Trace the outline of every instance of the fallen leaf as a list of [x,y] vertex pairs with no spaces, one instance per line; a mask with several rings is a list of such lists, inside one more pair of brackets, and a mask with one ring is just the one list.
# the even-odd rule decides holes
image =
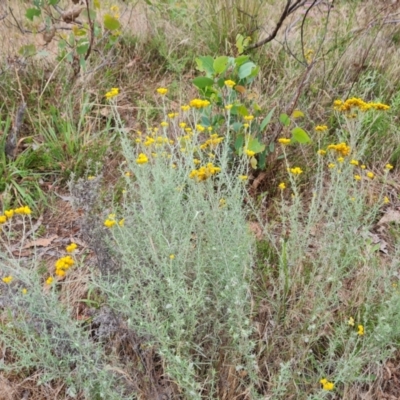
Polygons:
[[388,209],[384,215],[379,221],[377,224],[377,225],[381,225],[387,223],[393,222],[398,223],[400,223],[400,211],[393,209]]
[[46,247],[50,245],[58,236],[57,235],[53,235],[48,238],[42,238],[27,242],[22,248],[23,249],[25,249],[33,247]]

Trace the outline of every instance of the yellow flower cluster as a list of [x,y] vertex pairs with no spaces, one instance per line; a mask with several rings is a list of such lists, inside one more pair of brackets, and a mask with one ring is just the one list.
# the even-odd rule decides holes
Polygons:
[[291,141],[291,139],[285,138],[279,138],[278,141],[280,144],[285,145],[289,145]]
[[111,88],[111,90],[106,93],[105,96],[105,97],[107,100],[112,98],[118,95],[119,93],[119,88]]
[[8,219],[10,219],[15,215],[30,215],[32,212],[29,206],[23,206],[15,209],[11,209],[4,211],[4,215],[0,215],[0,224],[2,224],[6,223]]
[[210,104],[211,103],[207,100],[198,99],[194,99],[189,102],[190,106],[199,109],[204,108],[209,106]]
[[315,127],[315,131],[319,132],[323,132],[327,130],[328,128],[328,126],[324,125],[318,125]]
[[3,282],[7,284],[10,284],[12,282],[13,278],[10,274],[9,276],[7,276],[3,278],[2,279]]
[[66,251],[69,253],[73,253],[77,248],[78,247],[76,243],[72,243],[66,247]]
[[299,175],[304,172],[303,171],[300,167],[295,167],[293,168],[289,168],[289,172],[293,174],[294,175]]
[[342,155],[343,156],[347,156],[349,155],[351,151],[351,147],[345,144],[347,143],[343,142],[342,143],[336,144],[332,144],[327,147],[329,150],[333,150]]
[[72,257],[68,255],[57,260],[55,264],[55,269],[56,267],[55,273],[56,275],[61,277],[65,276],[67,270],[75,264],[75,263]]
[[334,390],[335,385],[334,384],[334,383],[329,381],[325,378],[324,378],[320,380],[321,385],[324,390],[330,391]]
[[237,83],[231,80],[226,80],[225,79],[224,84],[230,88],[233,88],[236,84]]
[[136,158],[136,163],[140,165],[140,164],[144,164],[148,163],[149,159],[148,158],[144,153],[140,153],[137,159]]
[[361,111],[367,111],[373,109],[381,111],[385,111],[390,109],[390,106],[382,103],[376,103],[372,102],[368,103],[359,98],[355,97],[348,99],[344,102],[341,100],[334,100],[334,109],[343,112],[349,112],[353,109],[358,109]]
[[[109,214],[107,219],[105,220],[103,224],[108,228],[112,228],[117,222],[115,219],[115,214]],[[125,226],[124,225],[125,220],[124,219],[120,219],[122,220],[118,221],[118,225],[121,227]]]
[[208,179],[210,177],[220,172],[222,168],[214,166],[213,163],[207,163],[207,165],[206,166],[202,166],[198,169],[193,169],[189,175],[189,178],[194,179],[198,181],[204,181]]
[[224,140],[224,137],[219,137],[218,134],[212,134],[208,140],[201,145],[200,144],[200,149],[203,150],[207,149],[208,148],[214,148]]
[[168,89],[163,87],[160,87],[156,89],[157,93],[163,96],[167,94],[168,93]]

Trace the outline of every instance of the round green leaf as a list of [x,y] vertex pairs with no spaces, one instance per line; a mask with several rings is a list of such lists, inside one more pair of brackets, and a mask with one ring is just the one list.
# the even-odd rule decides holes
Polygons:
[[228,63],[228,57],[226,56],[222,56],[218,57],[214,60],[213,65],[214,70],[217,74],[221,74],[222,73],[226,70]]
[[193,80],[193,84],[200,89],[203,89],[209,86],[212,86],[214,82],[213,79],[206,77],[197,77]]
[[121,25],[119,21],[114,17],[108,14],[105,14],[103,20],[105,28],[111,31],[114,30],[119,29]]
[[295,127],[292,131],[292,139],[298,142],[303,144],[305,143],[309,143],[311,140],[307,133],[301,128],[299,127]]

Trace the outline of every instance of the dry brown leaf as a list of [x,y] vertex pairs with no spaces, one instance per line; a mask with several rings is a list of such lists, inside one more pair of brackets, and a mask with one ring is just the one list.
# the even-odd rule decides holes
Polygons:
[[391,222],[400,223],[400,211],[398,210],[392,209],[388,209],[383,217],[379,220],[378,225],[380,225]]
[[50,245],[58,236],[57,235],[53,235],[48,238],[42,238],[27,242],[22,248],[23,249],[25,249],[33,247],[46,247]]
[[251,231],[255,236],[257,240],[262,240],[263,238],[263,230],[259,223],[255,222],[250,222],[249,226]]
[[67,23],[75,22],[76,17],[77,19],[84,8],[82,7],[77,7],[63,13],[62,16],[63,21]]

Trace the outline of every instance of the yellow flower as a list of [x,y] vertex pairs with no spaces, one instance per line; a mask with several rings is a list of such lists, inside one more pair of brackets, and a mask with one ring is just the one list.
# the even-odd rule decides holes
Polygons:
[[198,124],[197,123],[196,128],[199,132],[203,132],[205,129],[205,127],[201,126],[203,125]]
[[231,88],[236,85],[236,82],[235,82],[231,80],[225,80],[224,83],[225,85]]
[[225,106],[226,111],[227,110],[231,110],[233,106],[232,104],[229,104]]
[[383,200],[384,204],[389,204],[390,202],[390,200],[386,195]]
[[279,189],[284,190],[286,187],[285,183],[283,182],[281,182],[278,186]]
[[344,160],[344,158],[342,157],[338,157],[337,160],[338,162],[342,163]]
[[250,125],[248,123],[244,123],[243,126],[243,127],[247,129],[247,127],[248,129]]
[[90,180],[94,180],[95,178],[95,176],[88,176],[87,178],[90,182]]
[[332,169],[336,167],[337,166],[333,163],[329,163],[328,166],[328,168]]
[[190,110],[190,106],[188,105],[182,105],[181,108],[182,111],[186,111]]
[[226,200],[223,198],[222,197],[219,201],[219,207],[222,208],[226,206]]
[[365,168],[366,170],[366,166],[365,165],[361,165],[360,168],[364,170]]
[[122,219],[118,222],[118,224],[120,227],[124,227],[124,221],[126,220]]
[[0,215],[0,224],[4,224],[7,220],[7,217],[4,215]]
[[323,132],[327,130],[329,128],[325,125],[318,125],[315,127],[315,131],[319,132]]
[[248,177],[247,175],[240,175],[238,176],[239,180],[244,181],[245,181],[249,178]]
[[163,95],[167,94],[168,90],[167,88],[161,87],[159,88],[156,89],[156,90],[158,94]]
[[21,207],[20,207],[14,210],[15,214],[26,215],[30,215],[31,213],[31,209],[27,206],[23,206]]
[[3,278],[2,279],[3,282],[7,284],[10,284],[13,279],[13,277],[9,275],[10,276],[7,276]]
[[178,113],[177,113],[171,112],[173,113],[169,113],[167,114],[168,118],[172,119],[178,116]]
[[14,210],[10,209],[11,210],[6,210],[4,213],[7,218],[12,218],[14,214]]
[[168,127],[168,122],[164,121],[159,124],[163,127]]
[[174,254],[170,254],[169,258],[172,260],[176,259],[175,258],[175,255]]
[[352,159],[350,162],[351,165],[358,166],[359,164],[360,163],[356,160]]
[[321,149],[317,151],[317,155],[318,153],[319,155],[324,156],[326,154],[326,150]]
[[112,98],[118,95],[119,93],[119,88],[111,88],[111,90],[106,93],[105,96],[105,97],[107,100]]
[[347,143],[341,142],[343,143],[336,144],[332,144],[328,146],[329,151],[330,150],[334,150],[340,154],[344,157],[349,155],[351,151],[351,147],[347,145],[345,144]]
[[357,181],[360,181],[361,180],[361,176],[357,174],[353,176],[355,177],[353,178]]
[[280,144],[286,145],[290,144],[291,140],[286,138],[279,138],[278,141]]
[[180,124],[179,122],[179,126],[182,128],[185,128],[187,124],[185,122],[181,122]]
[[28,292],[29,291],[25,288],[24,288],[21,290],[22,294],[26,295]]
[[193,158],[193,163],[196,165],[198,165],[202,162],[200,160],[195,158],[194,160]]
[[198,99],[194,99],[190,101],[190,106],[199,109],[204,108],[209,106],[210,104],[211,103],[207,100]]
[[47,285],[51,285],[53,283],[54,279],[54,278],[50,276],[50,277],[47,278],[46,283]]
[[77,245],[76,243],[72,243],[66,247],[66,251],[69,253],[75,252],[73,251],[76,250],[78,246]]
[[250,157],[253,157],[255,154],[255,152],[248,149],[245,149],[245,154]]
[[105,225],[108,229],[109,228],[113,227],[116,223],[116,221],[114,220],[106,219],[104,222],[104,227]]
[[293,167],[295,168],[290,168],[289,171],[294,175],[301,175],[299,174],[303,173],[302,169],[298,167]]
[[352,317],[350,317],[348,321],[348,325],[353,326],[354,326],[354,318]]
[[366,172],[368,173],[366,174],[369,179],[374,179],[375,176],[374,173],[369,171],[370,172]]
[[358,330],[357,334],[360,336],[364,335],[364,329],[363,325],[358,325]]
[[389,170],[393,169],[393,165],[392,165],[388,163],[388,164],[385,165],[385,169],[389,171]]
[[144,153],[140,153],[137,159],[136,158],[136,163],[139,164],[145,164],[149,162],[148,158]]
[[321,383],[324,390],[330,391],[334,390],[335,385],[334,384],[333,382],[329,382],[328,380],[324,378],[325,379],[321,379],[320,382]]
[[245,117],[244,115],[244,120],[247,121],[251,121],[255,118],[254,117],[253,115],[246,115]]

